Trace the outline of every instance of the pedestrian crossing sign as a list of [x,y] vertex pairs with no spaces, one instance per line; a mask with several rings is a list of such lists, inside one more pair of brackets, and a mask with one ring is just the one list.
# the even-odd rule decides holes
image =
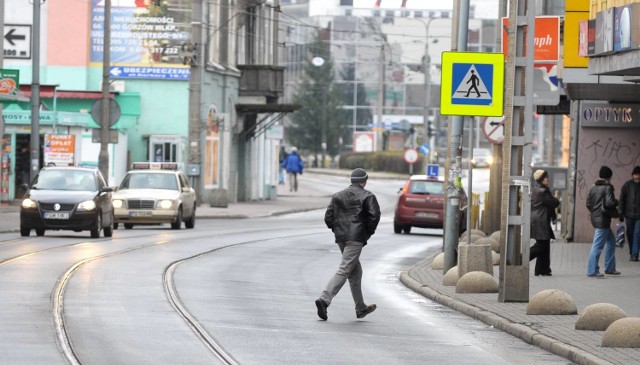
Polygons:
[[440,114],[444,115],[479,116],[495,117],[504,115],[504,53],[453,52],[442,52],[442,72]]

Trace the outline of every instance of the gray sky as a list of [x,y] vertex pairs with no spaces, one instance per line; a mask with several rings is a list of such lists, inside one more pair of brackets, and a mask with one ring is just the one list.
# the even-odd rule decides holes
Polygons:
[[[407,0],[407,8],[414,9],[432,9],[436,10],[445,9],[452,9],[454,0]],[[475,5],[476,9],[476,18],[497,18],[498,0],[471,0],[471,5]],[[374,0],[354,0],[354,7],[359,8],[368,8],[373,7],[376,1]],[[381,7],[384,8],[399,8],[403,0],[382,0]]]

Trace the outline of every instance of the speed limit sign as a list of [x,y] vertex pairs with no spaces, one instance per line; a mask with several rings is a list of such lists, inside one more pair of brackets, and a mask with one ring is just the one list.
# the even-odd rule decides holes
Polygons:
[[417,162],[419,155],[417,150],[412,148],[408,149],[407,149],[404,154],[404,159],[406,163],[412,164]]

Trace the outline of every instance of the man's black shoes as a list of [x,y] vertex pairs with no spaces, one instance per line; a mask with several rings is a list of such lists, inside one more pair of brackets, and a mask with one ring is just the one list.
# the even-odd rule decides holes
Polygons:
[[376,304],[371,304],[373,305],[368,305],[367,309],[360,311],[356,311],[356,315],[359,319],[363,318],[369,314],[375,311],[377,307]]
[[328,305],[321,299],[317,299],[315,302],[317,309],[317,313],[319,317],[323,320],[327,320],[328,319],[327,310]]

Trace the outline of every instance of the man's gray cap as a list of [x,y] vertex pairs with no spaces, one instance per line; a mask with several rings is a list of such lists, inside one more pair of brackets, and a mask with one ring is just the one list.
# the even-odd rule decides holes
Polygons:
[[368,175],[366,171],[361,168],[357,168],[352,171],[351,176],[351,182],[353,183],[357,183],[365,181],[368,179]]

